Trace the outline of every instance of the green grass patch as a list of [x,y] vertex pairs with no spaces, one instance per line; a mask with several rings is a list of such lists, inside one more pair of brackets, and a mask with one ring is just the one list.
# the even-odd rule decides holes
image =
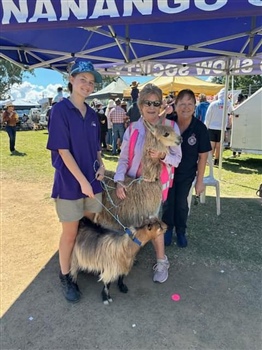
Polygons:
[[[17,132],[16,141],[16,149],[21,152],[26,154],[23,156],[19,156],[11,155],[9,151],[9,141],[7,133],[4,131],[0,131],[1,143],[1,169],[3,177],[8,176],[9,179],[18,180],[28,182],[49,182],[53,180],[54,169],[51,164],[50,151],[46,149],[48,134],[47,130],[40,130],[36,131],[21,131]],[[107,170],[115,170],[118,157],[111,157],[106,153],[104,159]]]

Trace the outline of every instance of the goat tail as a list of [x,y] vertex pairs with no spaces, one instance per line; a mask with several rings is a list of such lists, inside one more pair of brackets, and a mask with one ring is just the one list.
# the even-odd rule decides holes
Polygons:
[[76,282],[79,267],[78,263],[78,260],[76,255],[75,250],[73,250],[71,258],[71,260],[70,273],[74,282]]

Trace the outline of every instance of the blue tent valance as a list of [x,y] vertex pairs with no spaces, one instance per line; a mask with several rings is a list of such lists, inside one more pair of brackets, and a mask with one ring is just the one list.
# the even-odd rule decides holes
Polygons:
[[65,72],[70,64],[77,58],[91,60],[102,74],[125,75],[158,75],[176,76],[193,75],[262,74],[262,14],[262,0],[98,0],[72,0],[68,1],[58,0],[0,0],[1,29],[0,34],[0,57],[7,59],[25,69],[32,69],[43,67]]

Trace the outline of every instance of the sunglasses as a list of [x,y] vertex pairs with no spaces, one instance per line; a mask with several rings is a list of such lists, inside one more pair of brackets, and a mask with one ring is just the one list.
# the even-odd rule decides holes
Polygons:
[[143,101],[143,104],[149,107],[152,105],[155,107],[160,107],[162,103],[159,101],[152,101],[147,100]]

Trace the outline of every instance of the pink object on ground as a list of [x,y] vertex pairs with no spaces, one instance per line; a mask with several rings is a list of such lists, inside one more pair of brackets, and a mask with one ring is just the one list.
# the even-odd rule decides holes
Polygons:
[[180,295],[178,294],[173,294],[171,297],[173,301],[179,301],[180,299]]

